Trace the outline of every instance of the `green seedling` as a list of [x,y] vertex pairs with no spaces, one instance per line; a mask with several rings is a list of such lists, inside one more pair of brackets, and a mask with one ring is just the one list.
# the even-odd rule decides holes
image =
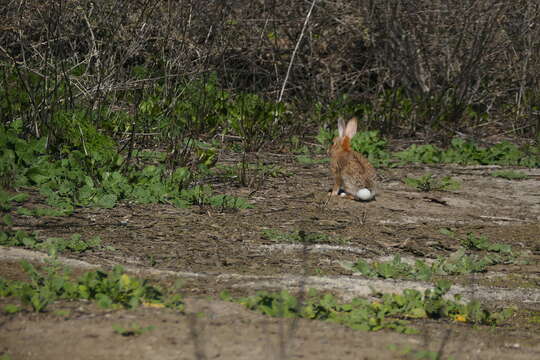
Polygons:
[[3,307],[3,312],[7,314],[14,314],[19,312],[22,310],[20,306],[12,304],[8,304]]
[[61,253],[66,251],[83,252],[90,250],[103,249],[99,235],[86,240],[79,234],[74,234],[69,238],[48,238],[44,240],[39,238],[36,234],[29,234],[22,230],[14,231],[8,228],[7,231],[0,231],[0,245],[11,246],[19,246],[37,250],[46,251],[51,254]]
[[142,327],[142,326],[136,323],[133,323],[126,328],[118,324],[113,324],[112,327],[115,333],[125,337],[134,336],[139,336],[146,332],[153,330],[155,327],[152,325],[146,327]]
[[58,309],[60,310],[55,310],[54,313],[56,316],[64,318],[68,318],[70,316],[71,312],[71,310],[67,309]]
[[460,188],[460,183],[449,176],[446,176],[439,179],[432,174],[428,173],[418,178],[406,178],[403,180],[405,184],[416,189],[420,191],[426,192],[435,191],[445,191],[456,190]]
[[467,249],[472,250],[485,250],[489,252],[494,252],[503,254],[512,255],[512,247],[506,244],[492,243],[488,240],[486,236],[482,235],[478,236],[471,232],[467,234],[467,236],[460,241],[462,246]]
[[282,243],[299,243],[303,244],[340,243],[345,243],[345,240],[338,238],[331,238],[328,234],[307,232],[301,230],[290,232],[283,232],[278,230],[270,229],[263,229],[262,232],[262,236],[267,239],[275,242]]

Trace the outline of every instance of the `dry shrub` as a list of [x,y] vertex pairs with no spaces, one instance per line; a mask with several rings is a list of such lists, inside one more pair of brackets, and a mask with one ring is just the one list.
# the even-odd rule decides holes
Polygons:
[[[353,102],[370,104],[371,113],[363,114],[371,126],[396,135],[443,131],[478,133],[486,124],[528,136],[535,136],[540,128],[539,97],[540,50],[539,3],[522,0],[510,2],[504,0],[398,1],[373,0],[362,2],[343,0],[317,2],[303,38],[299,38],[311,2],[263,0],[224,1],[196,0],[175,1],[65,0],[42,1],[32,0],[20,3],[3,1],[4,12],[0,42],[4,68],[17,69],[18,80],[25,84],[27,71],[42,79],[27,90],[30,97],[35,97],[32,107],[32,115],[44,120],[49,109],[84,100],[92,109],[105,100],[119,106],[131,102],[124,95],[126,90],[151,88],[158,84],[171,93],[179,85],[216,74],[222,88],[235,92],[254,92],[270,100],[277,100],[296,44],[298,49],[287,83],[284,100],[308,112],[314,103],[329,104],[346,93]],[[68,96],[54,97],[58,83],[67,79],[70,83]],[[9,81],[4,78],[3,87],[9,87]],[[41,97],[29,94],[42,91]]]

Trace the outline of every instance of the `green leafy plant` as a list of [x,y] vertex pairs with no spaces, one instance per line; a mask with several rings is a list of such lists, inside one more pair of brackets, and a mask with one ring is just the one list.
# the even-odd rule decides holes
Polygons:
[[417,332],[414,328],[410,327],[407,319],[413,319],[430,318],[434,319],[447,318],[460,322],[466,322],[476,324],[496,325],[501,323],[513,313],[513,309],[505,309],[499,312],[490,312],[476,301],[461,304],[459,295],[453,300],[449,300],[444,297],[450,289],[450,283],[441,281],[432,289],[428,289],[423,293],[419,291],[410,289],[405,290],[400,294],[374,294],[378,299],[373,301],[357,298],[348,303],[341,303],[330,294],[320,294],[311,289],[303,301],[285,291],[274,293],[262,291],[253,296],[234,299],[227,293],[221,293],[221,299],[238,302],[251,310],[258,311],[266,315],[274,317],[305,318],[309,319],[336,322],[358,330],[371,331],[376,331],[384,329],[391,329],[399,332],[410,333]]
[[383,166],[392,166],[391,159],[391,154],[386,149],[387,141],[380,137],[379,133],[375,131],[358,132],[351,141],[351,145],[354,150],[361,153],[366,156],[369,161],[376,167]]
[[482,235],[477,235],[471,232],[468,232],[465,238],[461,239],[461,245],[465,248],[471,250],[487,250],[485,251],[500,253],[509,255],[513,255],[511,246],[506,244],[491,243],[486,236]]
[[323,127],[320,127],[317,135],[315,138],[320,145],[324,148],[328,148],[332,143],[335,136],[337,136],[337,130],[335,129],[331,130]]
[[125,273],[122,267],[116,266],[110,273],[98,270],[85,273],[76,280],[72,280],[68,270],[60,266],[53,261],[50,265],[39,271],[30,263],[23,261],[21,265],[28,276],[30,282],[16,281],[8,281],[0,278],[0,297],[15,297],[20,299],[23,303],[31,306],[33,310],[37,312],[44,311],[47,306],[58,299],[84,299],[96,301],[103,308],[132,308],[142,305],[160,307],[168,307],[183,310],[183,302],[180,294],[169,294],[154,286],[150,285],[148,281],[132,277]]
[[[512,248],[510,245],[489,242],[486,236],[468,233],[466,237],[459,239],[457,235],[449,229],[444,228],[439,231],[445,235],[449,236],[460,241],[461,247],[456,251],[448,256],[441,257],[431,262],[427,262],[419,259],[415,260],[413,264],[402,261],[400,255],[395,255],[392,260],[379,262],[378,261],[368,262],[362,259],[350,264],[343,263],[343,266],[348,269],[373,278],[403,278],[415,280],[431,281],[436,277],[452,275],[460,275],[472,273],[485,272],[489,266],[500,264],[515,263],[517,255],[513,253]],[[478,254],[467,254],[467,251],[487,251],[487,254],[482,256]]]
[[428,173],[418,178],[404,178],[404,183],[420,191],[426,192],[433,191],[443,191],[456,190],[460,188],[460,183],[449,176],[446,176],[438,179],[432,173]]
[[0,245],[11,246],[19,246],[39,250],[46,251],[52,254],[63,252],[67,250],[75,252],[82,252],[94,249],[102,249],[101,240],[98,235],[87,240],[83,239],[81,234],[74,234],[69,238],[48,238],[44,240],[39,238],[36,234],[29,234],[22,230],[12,231],[14,230],[7,229],[7,231],[0,231]]
[[268,102],[257,95],[245,93],[237,96],[227,109],[227,112],[230,126],[242,139],[244,150],[249,151],[255,151],[272,138],[276,131],[276,119],[283,119],[286,114],[286,108],[284,103],[276,103]]
[[506,141],[499,143],[487,148],[482,148],[471,142],[467,142],[462,139],[457,138],[452,139],[450,147],[444,150],[432,145],[418,145],[414,144],[402,151],[393,154],[402,164],[411,162],[432,164],[439,163],[456,163],[470,165],[478,164],[517,165],[531,167],[535,167],[540,165],[540,155],[537,148],[531,147],[524,147],[520,149],[519,147]]
[[29,194],[23,193],[11,194],[1,189],[0,190],[0,210],[6,211],[10,210],[13,206],[13,203],[20,203],[25,201],[29,198]]
[[[251,206],[245,201],[239,200],[229,201],[232,197],[227,197],[225,203],[223,195],[212,199],[210,186],[189,186],[194,177],[186,167],[177,167],[172,173],[163,165],[147,165],[141,168],[132,167],[125,171],[120,170],[124,160],[116,153],[108,155],[98,151],[84,153],[78,150],[71,151],[60,160],[55,160],[47,153],[44,140],[23,140],[12,130],[0,126],[0,144],[4,143],[5,148],[0,148],[0,157],[6,160],[4,175],[17,174],[17,180],[13,183],[15,187],[24,186],[38,187],[41,195],[45,197],[48,205],[53,208],[20,209],[18,213],[26,215],[45,215],[54,216],[70,214],[76,205],[112,208],[121,200],[127,200],[139,203],[168,203],[181,207],[202,203],[202,197],[196,198],[195,194],[204,194],[204,199],[226,206],[244,207]],[[205,149],[199,146],[201,150],[196,160],[205,166],[210,166],[216,161],[216,152],[213,148]],[[8,195],[4,191],[0,195],[0,206],[10,208],[12,203],[26,200],[25,194]]]
[[362,259],[357,261],[351,265],[343,265],[347,268],[353,271],[360,272],[362,275],[374,278],[404,278],[413,280],[432,281],[436,276],[459,275],[472,273],[485,272],[487,267],[500,263],[504,263],[504,259],[493,256],[489,256],[467,255],[463,248],[447,257],[442,257],[430,263],[420,260],[416,260],[413,265],[402,261],[399,255],[394,256],[393,260],[379,262],[375,261],[370,263]]
[[58,209],[46,207],[38,207],[30,209],[23,207],[17,207],[17,213],[21,215],[30,216],[64,216],[72,214],[72,209]]

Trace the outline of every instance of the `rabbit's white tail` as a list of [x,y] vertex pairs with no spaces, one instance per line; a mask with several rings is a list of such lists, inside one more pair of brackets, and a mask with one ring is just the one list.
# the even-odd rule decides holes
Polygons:
[[376,193],[374,189],[370,191],[370,190],[366,188],[361,188],[363,189],[358,190],[356,195],[358,199],[365,201],[367,201],[372,200],[375,196]]

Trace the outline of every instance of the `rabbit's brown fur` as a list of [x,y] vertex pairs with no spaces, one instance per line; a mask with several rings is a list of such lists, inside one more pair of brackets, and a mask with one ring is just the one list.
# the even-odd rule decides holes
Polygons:
[[367,188],[374,196],[376,192],[376,174],[374,168],[365,157],[351,148],[351,138],[355,135],[357,127],[357,120],[353,117],[346,125],[342,119],[338,119],[339,136],[336,137],[329,151],[331,159],[331,169],[334,179],[334,184],[332,192],[333,195],[338,195],[341,188],[345,191],[349,197],[359,199],[356,195],[360,189]]

